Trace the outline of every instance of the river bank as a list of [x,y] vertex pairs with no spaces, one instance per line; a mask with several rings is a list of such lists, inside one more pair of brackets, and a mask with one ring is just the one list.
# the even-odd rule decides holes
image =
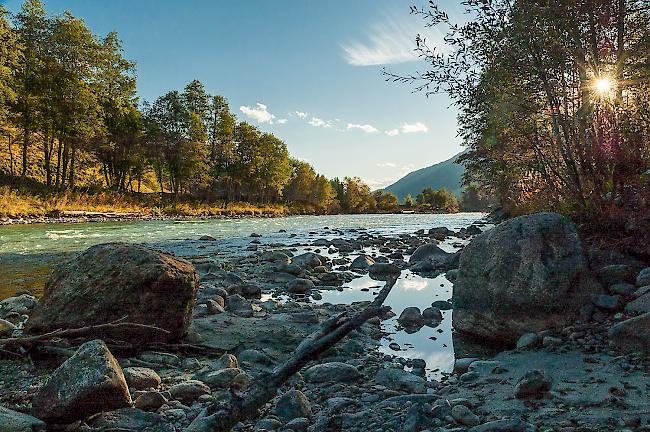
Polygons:
[[[650,385],[648,357],[638,352],[621,353],[610,330],[635,315],[626,304],[633,304],[631,289],[647,279],[637,280],[638,264],[612,253],[591,251],[592,273],[607,284],[608,297],[588,300],[589,310],[568,324],[546,324],[543,329],[528,333],[509,348],[483,342],[478,348],[451,327],[458,310],[465,308],[453,290],[461,289],[467,276],[459,251],[466,250],[480,232],[494,230],[489,223],[455,222],[456,229],[435,225],[428,229],[390,228],[384,219],[380,229],[357,227],[323,227],[283,233],[275,226],[233,242],[199,236],[158,243],[160,247],[190,261],[200,277],[187,335],[183,339],[183,347],[164,345],[129,348],[107,341],[126,379],[118,406],[104,407],[101,414],[83,413],[68,430],[210,431],[210,406],[246,396],[246,390],[294,354],[296,347],[330,317],[342,312],[360,310],[381,291],[387,274],[401,274],[386,301],[393,310],[366,323],[282,385],[259,413],[236,425],[235,430],[321,431],[338,430],[515,432],[520,431],[650,431],[649,406],[645,394]],[[53,390],[62,372],[53,370],[66,359],[82,371],[91,366],[74,355],[77,344],[48,343],[34,363],[23,358],[0,360],[0,404],[14,411],[29,413],[53,423],[64,421],[41,403],[45,381]],[[22,308],[17,333],[38,302],[26,296],[1,303],[0,316],[18,318],[7,306]],[[60,275],[72,279],[100,260],[89,254],[86,263],[74,258]],[[98,303],[115,310],[116,304],[94,296],[85,307],[69,299],[62,304],[74,304],[63,316],[72,318]],[[155,315],[155,303],[166,299],[148,298],[148,307],[163,326],[172,319],[176,309],[168,304],[163,315]],[[90,275],[92,283],[84,283],[82,288],[128,284]],[[131,261],[103,256],[101,268],[121,268]],[[74,374],[72,388],[88,390],[88,383]],[[316,226],[319,219],[296,219],[296,225]],[[522,245],[521,232],[507,230],[507,235]],[[523,319],[515,313],[500,318],[504,323]],[[615,295],[609,287],[621,291],[615,305],[605,302]],[[84,346],[96,356],[106,355],[96,346]],[[544,265],[567,256],[561,252],[556,259],[543,255]],[[516,278],[515,266],[501,279]],[[38,429],[42,424],[30,417],[31,425]],[[490,325],[491,333],[502,331],[500,326]],[[139,265],[138,272],[148,273],[147,265]],[[504,251],[513,247],[502,241]],[[562,242],[555,234],[549,241]]]

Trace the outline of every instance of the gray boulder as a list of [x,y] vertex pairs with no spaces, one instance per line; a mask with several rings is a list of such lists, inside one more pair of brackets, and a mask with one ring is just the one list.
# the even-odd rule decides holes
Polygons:
[[312,383],[320,383],[349,382],[357,380],[360,376],[360,374],[356,367],[342,362],[332,362],[315,365],[309,368],[305,371],[305,381]]
[[110,352],[103,341],[95,340],[83,344],[76,353],[55,370],[47,382],[32,399],[32,415],[47,422],[58,423],[71,423],[97,413],[130,406],[132,402],[124,375],[117,361]]
[[326,261],[326,259],[319,255],[312,252],[309,252],[302,254],[292,258],[291,260],[292,264],[294,264],[304,269],[307,268],[312,268],[323,265]]
[[610,343],[619,349],[626,352],[635,352],[650,353],[650,312],[645,314],[623,321],[611,327],[609,331],[609,339]]
[[145,328],[120,328],[113,331],[96,332],[95,337],[108,337],[119,340],[155,342],[179,340],[186,332],[191,319],[195,296],[198,288],[198,276],[192,264],[185,260],[138,245],[119,243],[109,243],[92,247],[71,260],[57,267],[46,284],[43,296],[33,312],[26,326],[26,331],[32,333],[42,333],[58,329],[75,328],[109,323],[127,317],[129,322],[145,324],[163,329],[166,333]]
[[521,335],[530,332],[538,332],[556,326],[564,326],[573,321],[582,306],[594,295],[602,291],[601,286],[592,279],[575,225],[566,217],[552,213],[539,213],[511,219],[475,237],[461,254],[458,277],[454,286],[453,301],[454,307],[453,324],[456,331],[480,338],[514,345]]
[[10,410],[1,406],[0,407],[0,432],[29,432],[44,431],[47,425],[42,421],[26,414]]
[[415,375],[402,369],[390,368],[386,369],[381,369],[377,374],[375,378],[376,382],[392,390],[401,391],[405,391],[418,394],[426,393],[427,381],[423,378]]
[[640,271],[636,279],[636,285],[639,287],[650,285],[650,267],[644,269]]
[[625,308],[625,312],[630,313],[635,313],[637,314],[650,312],[650,293],[645,293],[647,294],[642,295],[636,299],[627,304]]

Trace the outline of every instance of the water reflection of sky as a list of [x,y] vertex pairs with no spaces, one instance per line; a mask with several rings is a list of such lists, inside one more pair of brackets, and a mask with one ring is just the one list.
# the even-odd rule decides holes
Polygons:
[[[392,289],[385,303],[391,307],[396,316],[382,323],[384,331],[390,335],[381,341],[381,351],[390,354],[396,354],[405,358],[420,358],[426,360],[428,372],[431,377],[437,377],[442,372],[449,372],[453,369],[454,361],[454,355],[451,328],[452,311],[443,311],[443,320],[440,325],[434,328],[424,326],[419,331],[410,334],[398,326],[397,319],[405,308],[413,306],[418,307],[421,311],[431,306],[432,302],[439,300],[449,300],[452,295],[452,285],[443,275],[430,279],[421,277],[407,270],[403,272],[400,278]],[[383,282],[375,281],[366,275],[345,285],[343,291],[321,291],[323,298],[319,303],[348,304],[354,302],[372,300],[383,286]],[[388,346],[395,341],[401,347],[401,351],[395,351]]]

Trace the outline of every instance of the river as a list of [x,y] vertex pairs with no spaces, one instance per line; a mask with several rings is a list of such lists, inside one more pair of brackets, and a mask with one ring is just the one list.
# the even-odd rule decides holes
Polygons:
[[[251,243],[250,233],[258,233],[262,244],[290,244],[329,236],[351,237],[363,229],[370,233],[391,236],[442,226],[455,230],[465,227],[485,215],[478,213],[462,213],[453,215],[423,214],[304,216],[273,218],[214,219],[183,221],[146,221],[16,225],[0,227],[0,300],[26,289],[39,296],[53,265],[92,245],[116,241],[144,243],[185,257],[219,255],[229,257],[248,253],[245,248]],[[451,324],[451,311],[445,311],[443,323],[435,328],[425,327],[412,335],[397,329],[395,318],[384,323],[385,328],[391,335],[382,342],[382,349],[390,352],[389,344],[399,343],[401,356],[425,358],[431,372],[448,371],[453,367],[454,355]],[[428,307],[434,300],[446,300],[451,298],[453,286],[443,275],[433,279],[423,278],[405,270],[386,302],[398,316],[407,306]],[[333,303],[349,303],[362,300],[371,300],[380,285],[366,275],[350,282],[343,291],[324,292],[322,301]],[[442,243],[441,247],[450,252],[456,249],[451,240]],[[210,243],[197,241],[204,234],[218,240]]]

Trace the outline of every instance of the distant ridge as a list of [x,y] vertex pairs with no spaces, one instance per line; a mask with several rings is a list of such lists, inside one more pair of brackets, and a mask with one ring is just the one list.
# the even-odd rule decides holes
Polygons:
[[462,177],[465,171],[463,166],[455,163],[462,153],[460,153],[447,160],[412,172],[386,188],[384,190],[395,194],[401,202],[410,194],[414,199],[424,188],[429,187],[436,189],[444,188],[460,197],[462,190]]

